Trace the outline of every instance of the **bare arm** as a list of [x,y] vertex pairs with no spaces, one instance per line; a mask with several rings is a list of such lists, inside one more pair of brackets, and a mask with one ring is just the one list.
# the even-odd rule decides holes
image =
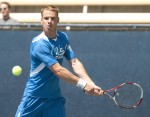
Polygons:
[[69,71],[65,68],[63,67],[58,63],[55,64],[50,67],[51,71],[53,71],[54,74],[63,80],[64,80],[68,82],[74,84],[78,84],[76,83],[80,80],[79,79],[78,77],[74,75]]
[[[64,80],[70,83],[77,85],[81,79],[80,77],[76,76],[70,72],[70,71],[63,67],[58,63],[56,63],[50,67],[50,70],[57,76],[63,80]],[[87,94],[96,95],[101,95],[101,92],[97,90],[101,89],[95,85],[94,84],[90,78],[88,77],[89,78],[85,78],[86,79],[82,78],[87,82],[85,86],[84,88],[83,86],[83,88]],[[83,75],[83,76],[83,78],[85,74],[86,76],[86,71]],[[78,65],[81,67],[81,71],[83,66],[82,66]],[[93,85],[89,84],[92,83],[93,83]],[[82,75],[78,75],[81,76],[82,76]]]
[[[70,83],[77,85],[81,80],[82,79],[78,77],[73,74],[68,70],[60,65],[59,63],[56,63],[50,67],[50,70],[57,76],[63,80],[64,80]],[[85,90],[85,92],[92,95],[94,91],[94,87],[87,83],[85,83],[85,86],[81,89]],[[101,95],[99,93],[95,95]]]
[[[102,95],[103,94],[103,90],[101,90],[101,88],[95,85],[95,84],[88,75],[84,67],[80,61],[76,58],[74,60],[73,58],[70,62],[70,64],[73,70],[78,77],[83,79],[90,85],[94,87],[94,90],[93,93],[94,91],[93,95]],[[87,88],[86,86],[85,89]]]
[[94,84],[94,83],[88,75],[84,67],[80,61],[76,58],[72,60],[71,59],[70,64],[75,74],[79,77],[83,79],[90,84]]

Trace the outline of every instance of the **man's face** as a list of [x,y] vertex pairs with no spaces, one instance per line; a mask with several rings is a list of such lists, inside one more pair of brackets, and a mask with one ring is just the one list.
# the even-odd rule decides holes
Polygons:
[[0,6],[0,10],[3,17],[8,17],[10,12],[10,10],[6,4],[1,4]]
[[58,21],[59,23],[59,18],[56,12],[52,11],[44,10],[43,13],[43,15],[41,19],[41,23],[43,26],[43,30],[48,33],[48,32],[53,31],[55,31],[57,26]]

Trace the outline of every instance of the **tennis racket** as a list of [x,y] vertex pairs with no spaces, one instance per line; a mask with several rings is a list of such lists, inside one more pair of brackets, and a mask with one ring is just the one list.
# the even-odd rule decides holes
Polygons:
[[[108,96],[108,97],[114,101],[117,106],[122,108],[129,109],[137,108],[141,103],[143,98],[143,90],[139,84],[130,82],[126,82],[128,83],[123,83],[113,88],[108,90],[104,90],[104,95]],[[109,93],[113,92],[112,93],[112,94]]]

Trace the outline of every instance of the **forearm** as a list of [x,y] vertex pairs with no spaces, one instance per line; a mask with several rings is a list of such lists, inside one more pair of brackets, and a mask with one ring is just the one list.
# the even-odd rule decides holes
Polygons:
[[77,73],[77,76],[83,79],[87,82],[91,84],[95,84],[94,83],[89,76],[86,71],[84,67],[81,62],[77,59],[73,59],[72,62],[72,68],[75,73],[76,75]]
[[56,64],[50,67],[51,71],[53,71],[54,74],[63,80],[67,81],[68,82],[77,85],[75,86],[82,88],[80,89],[84,89],[87,84],[87,82],[78,77],[73,74],[68,70],[60,65],[58,64],[60,63],[56,63]]
[[61,79],[73,84],[77,84],[77,83],[79,80],[79,78],[73,74],[68,70],[65,68],[61,66],[57,63],[56,64],[50,67],[51,71],[53,71],[53,72],[57,77],[61,78]]

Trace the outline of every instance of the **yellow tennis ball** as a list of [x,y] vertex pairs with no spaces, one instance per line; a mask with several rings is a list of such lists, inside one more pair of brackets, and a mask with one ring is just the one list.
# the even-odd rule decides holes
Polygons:
[[22,72],[22,68],[19,66],[14,66],[12,70],[12,74],[16,76],[22,75],[21,74]]

